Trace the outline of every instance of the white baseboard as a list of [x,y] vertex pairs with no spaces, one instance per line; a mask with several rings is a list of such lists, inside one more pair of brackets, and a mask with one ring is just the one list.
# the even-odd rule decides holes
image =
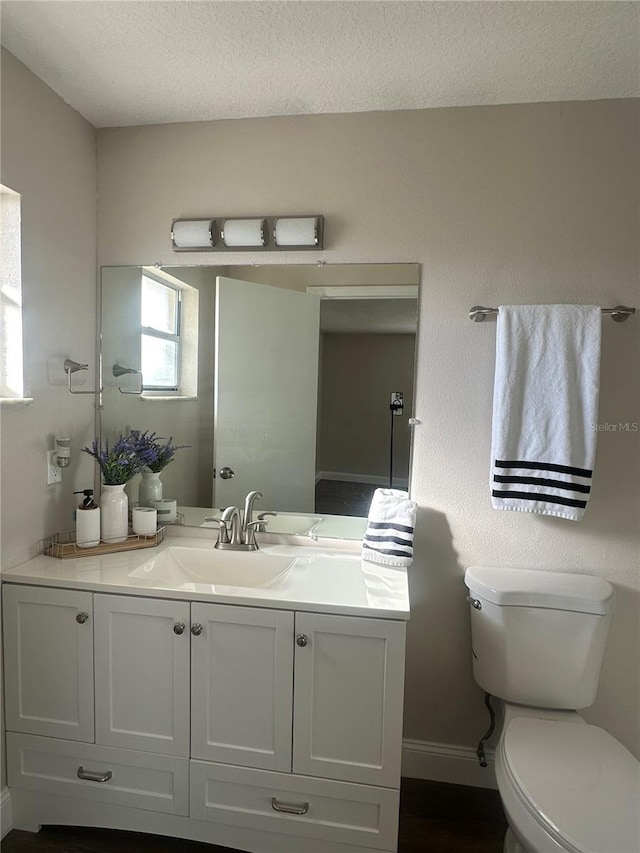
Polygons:
[[8,788],[4,787],[2,790],[0,796],[0,838],[4,838],[13,827],[13,820],[11,794]]
[[[319,471],[316,476],[316,483],[323,479],[348,482],[364,483],[388,488],[389,480],[388,476],[363,474],[347,472]],[[407,490],[408,486],[408,478],[394,477],[394,488],[402,490]]]
[[492,750],[486,750],[487,768],[480,767],[475,749],[463,746],[404,739],[402,754],[402,776],[441,782],[496,789],[497,787],[494,768],[494,755]]

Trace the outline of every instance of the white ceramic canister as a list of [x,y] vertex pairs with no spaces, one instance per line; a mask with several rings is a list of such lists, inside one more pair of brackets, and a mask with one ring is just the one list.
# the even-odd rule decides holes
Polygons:
[[159,525],[175,522],[177,519],[177,503],[176,499],[170,499],[152,500],[152,505],[157,511],[157,520]]
[[132,526],[134,533],[140,536],[150,536],[155,535],[157,528],[157,509],[145,506],[138,506],[133,508],[132,513]]
[[101,519],[101,540],[106,543],[114,543],[126,541],[128,533],[128,498],[124,490],[124,484],[117,485],[103,485],[100,499]]

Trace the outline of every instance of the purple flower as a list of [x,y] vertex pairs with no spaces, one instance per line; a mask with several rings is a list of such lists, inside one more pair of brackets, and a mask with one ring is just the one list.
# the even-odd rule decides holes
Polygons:
[[172,445],[173,437],[167,439],[157,436],[155,432],[146,431],[142,432],[134,430],[131,434],[131,440],[142,468],[155,473],[161,472],[173,459],[177,450],[189,447],[191,445]]
[[125,436],[120,435],[119,439],[110,447],[106,440],[104,451],[98,438],[94,439],[91,447],[85,447],[81,450],[94,457],[101,469],[104,485],[117,485],[124,484],[136,474],[143,469],[144,465],[138,457],[133,435]]

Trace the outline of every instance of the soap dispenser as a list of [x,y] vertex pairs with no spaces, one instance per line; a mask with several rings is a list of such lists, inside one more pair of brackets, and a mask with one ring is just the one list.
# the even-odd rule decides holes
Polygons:
[[100,542],[100,509],[93,499],[93,489],[84,489],[86,490],[77,491],[73,494],[83,494],[84,498],[82,502],[78,507],[76,513],[76,545],[80,548],[88,548],[97,546]]

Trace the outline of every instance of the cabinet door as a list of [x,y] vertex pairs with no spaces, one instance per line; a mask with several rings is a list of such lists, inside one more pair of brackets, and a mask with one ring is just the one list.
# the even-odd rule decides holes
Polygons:
[[187,757],[189,745],[189,602],[121,596],[95,595],[96,688],[96,743],[105,745]]
[[6,729],[12,731],[89,742],[94,740],[93,627],[91,593],[46,588],[3,584],[6,711]]
[[296,613],[294,730],[293,772],[302,774],[393,787],[399,785],[401,753],[405,630],[405,623],[374,619],[303,613]]
[[286,771],[291,771],[293,649],[294,613],[249,607],[192,603],[192,630],[202,628],[200,633],[192,637],[192,757],[232,764]]

